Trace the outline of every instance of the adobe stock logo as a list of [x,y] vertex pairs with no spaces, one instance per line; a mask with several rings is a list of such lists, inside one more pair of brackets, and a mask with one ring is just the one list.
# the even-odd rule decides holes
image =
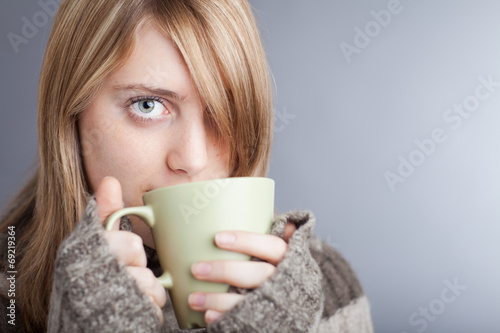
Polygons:
[[274,115],[273,120],[274,121],[273,128],[274,133],[278,133],[283,131],[287,125],[289,125],[292,119],[293,120],[296,116],[295,114],[287,113],[287,108],[285,105],[283,108],[279,109],[274,109],[273,111]]
[[[403,183],[418,170],[417,169],[422,167],[429,158],[438,151],[440,146],[450,137],[450,132],[458,130],[463,124],[464,120],[469,119],[480,107],[480,106],[494,94],[500,86],[500,81],[495,81],[492,73],[485,77],[480,75],[477,79],[479,82],[475,87],[472,93],[464,98],[460,103],[455,103],[443,112],[442,118],[446,126],[438,127],[434,128],[427,138],[413,140],[416,147],[407,154],[398,156],[398,164],[394,171],[386,170],[383,175],[388,186],[391,191],[395,193],[397,185]],[[448,126],[451,130],[446,130]]]
[[376,11],[373,10],[369,12],[373,19],[369,21],[365,24],[363,29],[356,25],[353,29],[355,33],[352,44],[342,41],[339,46],[348,64],[352,63],[352,56],[355,54],[360,54],[371,42],[375,38],[381,33],[382,29],[388,27],[392,20],[393,16],[400,14],[403,10],[403,6],[399,0],[390,0],[387,4],[387,8]]
[[7,36],[15,53],[19,52],[19,48],[21,44],[28,44],[30,40],[36,37],[39,31],[39,29],[44,27],[50,22],[49,17],[53,18],[57,12],[59,4],[61,0],[39,0],[37,3],[40,8],[41,9],[33,14],[30,19],[24,15],[21,19],[22,25],[19,33],[9,32]]
[[185,224],[190,224],[192,216],[196,216],[200,214],[200,212],[209,206],[211,200],[217,197],[221,192],[228,184],[229,180],[230,179],[221,177],[227,177],[223,172],[220,179],[218,176],[214,181],[205,183],[202,189],[196,188],[193,189],[192,198],[191,203],[180,203],[178,207],[179,211],[183,218]]
[[[468,285],[463,285],[458,282],[458,278],[455,277],[453,281],[446,279],[442,282],[445,286],[441,291],[438,297],[433,299],[425,306],[420,306],[417,311],[413,312],[408,319],[409,324],[419,333],[423,333],[428,328],[430,324],[436,321],[438,317],[444,313],[446,309],[460,297],[463,291],[467,289]],[[408,333],[408,331],[403,331],[400,333]]]

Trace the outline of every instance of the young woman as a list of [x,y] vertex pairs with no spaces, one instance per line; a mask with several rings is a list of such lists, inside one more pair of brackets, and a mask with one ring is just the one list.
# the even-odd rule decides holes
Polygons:
[[[7,246],[2,245],[2,272],[15,271],[15,295],[9,294],[10,280],[2,275],[2,306],[6,313],[0,319],[1,331],[100,332],[173,332],[179,330],[168,296],[155,277],[161,273],[149,228],[138,218],[123,219],[119,230],[105,232],[102,225],[109,214],[123,207],[141,205],[143,193],[159,187],[222,177],[266,176],[272,133],[272,97],[265,55],[251,10],[245,0],[62,0],[47,47],[40,80],[38,114],[39,168],[2,216],[2,244],[15,234],[15,267],[10,267]],[[248,254],[261,260],[245,262],[201,262],[193,265],[192,272],[197,279],[231,284],[231,292],[221,294],[193,293],[188,301],[191,308],[204,312],[209,332],[372,332],[368,303],[352,270],[337,252],[311,235],[315,219],[309,212],[294,212],[277,217],[270,236],[230,231],[217,234],[215,241],[220,248]],[[15,306],[14,320],[6,309],[13,302]]]

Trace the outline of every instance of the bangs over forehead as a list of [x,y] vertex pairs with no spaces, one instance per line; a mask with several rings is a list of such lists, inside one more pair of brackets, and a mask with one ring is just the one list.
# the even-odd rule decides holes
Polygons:
[[251,10],[245,1],[158,1],[150,1],[148,13],[139,26],[152,22],[168,38],[176,44],[184,58],[201,98],[215,122],[223,140],[227,142],[230,148],[230,159],[233,176],[264,176],[267,168],[272,137],[272,95],[267,64],[256,25]]

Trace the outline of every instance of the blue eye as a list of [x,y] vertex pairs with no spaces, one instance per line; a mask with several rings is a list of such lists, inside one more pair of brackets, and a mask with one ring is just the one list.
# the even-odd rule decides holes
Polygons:
[[145,120],[149,119],[153,119],[161,117],[161,116],[170,113],[165,107],[162,99],[155,97],[139,97],[132,100],[130,106],[135,117],[137,117]]
[[140,111],[144,113],[149,113],[153,111],[155,107],[155,102],[151,100],[144,100],[137,103]]

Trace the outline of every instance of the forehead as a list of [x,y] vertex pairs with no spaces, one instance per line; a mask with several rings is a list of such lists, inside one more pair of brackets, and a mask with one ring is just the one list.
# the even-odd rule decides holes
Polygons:
[[124,64],[111,74],[107,81],[114,85],[118,84],[123,85],[143,85],[166,89],[177,92],[181,97],[193,93],[194,85],[189,71],[181,53],[175,44],[152,25],[143,25],[138,31],[134,40],[134,46],[131,54]]

